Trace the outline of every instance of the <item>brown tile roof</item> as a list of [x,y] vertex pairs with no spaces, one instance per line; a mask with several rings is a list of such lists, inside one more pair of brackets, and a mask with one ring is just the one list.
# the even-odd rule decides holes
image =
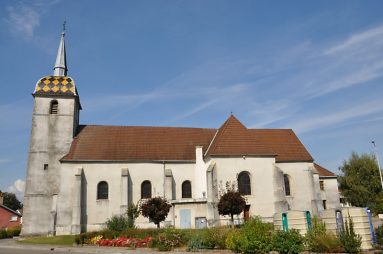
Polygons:
[[317,171],[319,175],[319,176],[328,177],[337,177],[335,176],[337,175],[332,172],[319,165],[315,163],[314,162],[314,166]]
[[291,129],[249,129],[255,139],[265,145],[270,147],[274,150],[277,155],[276,160],[277,162],[292,161],[307,161],[311,162],[314,160],[310,154],[306,149],[299,139]]
[[240,121],[232,115],[231,115],[225,123],[219,128],[217,133],[206,155],[215,156],[235,156],[252,155],[261,156],[263,155],[274,156],[277,154],[269,147],[264,145],[262,142],[258,141]]
[[204,154],[208,148],[207,156],[241,156],[245,155],[264,156],[276,156],[276,162],[293,161],[314,161],[311,156],[291,129],[247,129],[235,116],[230,116],[228,120],[218,129],[167,127],[146,127],[124,126],[95,126],[89,125],[81,126],[72,143],[69,153],[63,157],[62,161],[144,161],[160,161],[164,160],[185,161],[195,161],[195,146],[202,146]]
[[92,126],[81,126],[80,131],[72,143],[69,153],[61,161],[113,161],[136,160],[195,160],[195,146],[202,146],[205,151],[215,133],[215,129],[193,128],[159,127],[112,126]]

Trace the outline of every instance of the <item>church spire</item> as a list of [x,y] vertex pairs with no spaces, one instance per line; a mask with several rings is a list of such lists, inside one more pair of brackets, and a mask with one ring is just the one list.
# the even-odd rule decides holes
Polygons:
[[61,37],[57,55],[55,64],[54,68],[54,72],[53,75],[56,76],[67,76],[67,71],[68,71],[67,67],[66,56],[65,43],[64,39],[65,35],[65,26],[66,22],[64,20],[63,26],[63,30],[61,34]]

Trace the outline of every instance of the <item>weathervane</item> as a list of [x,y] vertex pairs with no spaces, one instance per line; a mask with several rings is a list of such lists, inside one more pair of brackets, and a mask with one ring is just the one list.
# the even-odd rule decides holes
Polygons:
[[62,34],[65,34],[66,28],[66,20],[64,20],[63,25],[63,29]]

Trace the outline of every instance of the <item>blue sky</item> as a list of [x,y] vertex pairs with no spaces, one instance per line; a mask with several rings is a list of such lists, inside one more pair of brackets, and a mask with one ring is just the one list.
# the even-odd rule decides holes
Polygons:
[[335,172],[352,151],[372,153],[371,139],[375,139],[380,156],[383,160],[383,101],[383,1],[226,1],[222,0],[168,1],[74,1],[45,0],[27,1],[4,1],[0,2],[0,64],[2,94],[0,92],[0,190],[17,192],[21,197],[25,178],[33,99],[31,94],[38,79],[46,75],[51,75],[59,41],[63,20],[67,20],[66,42],[69,74],[75,80],[83,107],[80,123],[85,124],[212,127],[217,128],[225,121],[231,112],[249,128],[292,128],[318,163]]

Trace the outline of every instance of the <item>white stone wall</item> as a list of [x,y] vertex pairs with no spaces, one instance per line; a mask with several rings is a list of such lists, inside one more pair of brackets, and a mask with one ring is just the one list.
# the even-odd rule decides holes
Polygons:
[[216,163],[216,171],[219,191],[225,191],[225,185],[227,181],[237,184],[237,180],[238,174],[244,171],[248,172],[250,174],[251,188],[251,195],[245,196],[247,202],[250,206],[250,216],[260,216],[265,218],[272,217],[275,212],[274,202],[275,202],[274,190],[276,187],[274,181],[274,166],[275,158],[247,157],[240,157],[222,158],[212,158]]
[[[123,191],[122,171],[126,169],[129,176],[127,191],[129,202],[137,203],[141,198],[141,183],[148,179],[152,185],[152,196],[169,196],[165,191],[165,172],[171,172],[172,181],[171,196],[175,204],[171,209],[163,225],[174,225],[179,228],[180,222],[180,209],[191,209],[191,225],[195,227],[195,217],[205,217],[209,220],[222,220],[215,225],[224,224],[228,217],[216,216],[214,205],[217,199],[206,196],[201,198],[202,193],[196,193],[201,182],[206,182],[206,169],[214,164],[214,180],[216,189],[212,191],[212,195],[225,191],[227,181],[236,184],[239,172],[245,171],[250,174],[251,186],[251,195],[246,196],[247,202],[250,206],[250,216],[260,216],[267,221],[271,221],[275,213],[287,211],[287,202],[291,202],[290,209],[314,212],[312,207],[317,201],[315,195],[312,163],[275,163],[275,158],[253,157],[243,157],[211,158],[202,165],[195,163],[84,163],[63,163],[60,171],[61,185],[58,201],[57,234],[69,234],[73,228],[74,205],[76,193],[76,174],[82,169],[82,192],[81,222],[86,225],[86,231],[98,230],[103,227],[106,220],[114,215],[121,214],[122,198],[126,197]],[[109,183],[109,200],[97,200],[97,185],[101,180]],[[182,199],[182,183],[187,180],[192,182],[192,198],[188,200]],[[283,173],[290,175],[291,197],[285,197],[284,191]],[[156,226],[140,215],[135,224],[141,228]],[[237,219],[242,219],[244,215],[240,214]],[[211,199],[213,203],[209,203]]]
[[314,184],[313,172],[314,168],[313,163],[309,162],[290,162],[288,163],[277,163],[277,167],[282,170],[284,174],[288,174],[290,177],[290,185],[291,195],[287,199],[291,210],[310,211],[311,214],[318,214],[317,199],[315,189],[313,188]]
[[[78,124],[76,118],[78,107],[76,98],[70,97],[66,98],[58,97],[52,98],[36,96],[32,118],[32,125],[28,158],[27,178],[24,202],[24,220],[21,235],[40,234],[53,234],[55,226],[56,202],[57,195],[59,192],[61,181],[59,172],[61,166],[59,160],[68,153],[73,138],[74,128]],[[58,100],[58,110],[57,114],[50,114],[50,106],[53,99]],[[44,169],[44,164],[48,164],[48,168]]]
[[327,209],[331,209],[340,208],[340,197],[338,187],[338,182],[336,177],[320,177],[320,180],[324,182],[324,190],[321,190],[321,194],[322,200],[326,200]]

